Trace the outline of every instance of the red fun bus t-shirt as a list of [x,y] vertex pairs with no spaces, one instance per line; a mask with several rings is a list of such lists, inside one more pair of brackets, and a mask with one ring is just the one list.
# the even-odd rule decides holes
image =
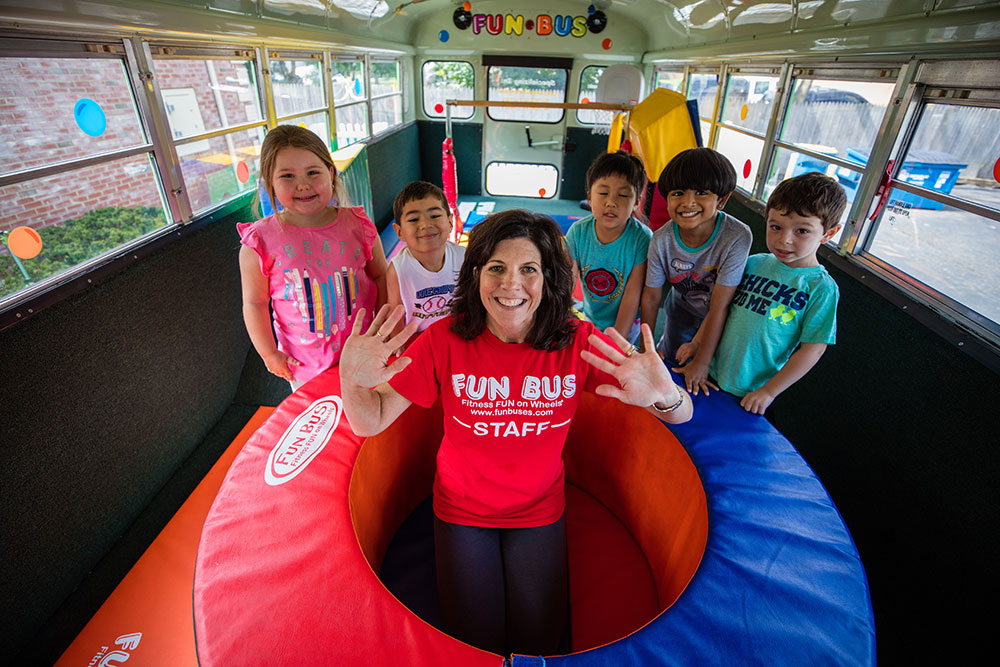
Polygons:
[[430,407],[440,394],[444,413],[444,436],[438,453],[434,492],[434,515],[449,523],[500,528],[520,528],[547,525],[559,519],[565,507],[562,451],[571,421],[577,408],[580,391],[593,391],[599,384],[617,384],[616,379],[581,360],[580,350],[591,348],[586,338],[595,330],[590,323],[579,322],[572,344],[554,353],[536,350],[526,343],[514,344],[502,342],[487,330],[470,342],[451,332],[451,316],[429,327],[405,353],[414,361],[388,382],[403,397],[423,407]]

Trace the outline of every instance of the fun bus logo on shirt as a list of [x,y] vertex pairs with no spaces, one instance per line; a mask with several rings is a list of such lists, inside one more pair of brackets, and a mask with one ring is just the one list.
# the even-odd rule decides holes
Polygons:
[[291,423],[270,453],[265,471],[265,480],[268,485],[275,486],[286,483],[295,477],[319,454],[329,441],[339,422],[342,412],[342,404],[339,396],[327,396],[314,402]]

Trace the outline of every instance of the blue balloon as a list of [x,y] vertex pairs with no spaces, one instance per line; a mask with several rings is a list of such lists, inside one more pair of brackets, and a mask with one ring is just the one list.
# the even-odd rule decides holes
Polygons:
[[450,38],[450,36],[447,30],[441,30],[439,33],[438,37],[441,42],[447,42]]
[[588,6],[587,11],[589,15],[590,15],[594,14],[596,10],[595,6],[592,4]]
[[104,133],[107,127],[107,121],[105,113],[99,104],[91,99],[87,98],[81,98],[76,103],[74,109],[74,117],[77,124],[84,133],[93,137],[99,137]]
[[354,84],[354,91],[356,95],[360,95],[361,93],[361,83],[359,78],[356,78]]

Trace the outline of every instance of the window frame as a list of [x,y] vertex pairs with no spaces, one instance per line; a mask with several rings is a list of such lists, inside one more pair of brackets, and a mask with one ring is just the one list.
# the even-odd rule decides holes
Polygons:
[[[581,104],[582,102],[581,96],[582,94],[584,72],[589,69],[594,68],[601,69],[602,73],[611,65],[606,65],[595,63],[584,65],[581,69],[577,81],[577,97]],[[588,111],[591,113],[596,113],[595,111],[583,109],[576,109],[574,117],[577,124],[582,127],[593,127],[599,124],[597,120],[591,121],[587,121],[580,118],[581,112]],[[593,102],[597,100],[589,100]]]
[[[545,200],[554,199],[560,183],[562,179],[562,172],[556,164],[523,162],[508,160],[494,160],[483,166],[483,188],[487,195],[495,197],[500,196],[509,196]],[[530,167],[552,168],[555,172],[555,186],[550,195],[534,197],[529,194],[497,194],[489,192],[487,186],[488,180],[489,167],[494,164],[499,165],[522,165]],[[522,122],[520,121],[508,121],[511,122]]]
[[[361,54],[330,52],[328,56],[329,65],[327,74],[331,115],[331,121],[332,133],[337,149],[356,143],[364,142],[372,138],[371,123],[371,111],[369,107],[370,93],[370,86],[367,57]],[[339,61],[361,62],[361,75],[365,83],[363,99],[354,100],[343,104],[336,104],[333,93],[333,63]],[[361,105],[365,111],[365,136],[348,144],[342,144],[337,134],[336,125],[337,110]]]
[[[473,100],[476,100],[476,86],[477,78],[475,74],[475,65],[471,61],[456,59],[449,59],[447,60],[435,58],[423,60],[420,64],[421,82],[420,88],[421,104],[421,111],[426,118],[433,121],[445,122],[447,118],[447,109],[440,115],[431,115],[427,109],[425,72],[424,69],[428,63],[458,63],[468,65],[472,72],[473,88]],[[451,121],[469,121],[475,118],[476,112],[476,107],[469,107],[471,112],[468,116],[451,116]]]
[[[739,191],[753,197],[760,198],[773,158],[774,142],[769,142],[769,138],[775,137],[778,130],[778,120],[784,116],[781,110],[787,102],[783,94],[787,86],[786,77],[790,68],[787,64],[756,63],[748,66],[724,66],[724,71],[720,76],[720,85],[718,90],[722,92],[722,97],[716,96],[715,112],[711,124],[711,144],[703,138],[703,142],[706,146],[717,147],[721,128],[758,139],[763,141],[761,153],[757,160],[757,169],[753,184],[749,190],[737,187]],[[770,111],[767,125],[761,134],[749,129],[726,122],[723,118],[727,94],[732,76],[746,73],[750,75],[768,75],[777,77],[777,86]]]
[[[894,133],[882,140],[894,139],[891,148],[877,164],[881,168],[874,170],[865,169],[865,177],[872,171],[879,175],[864,202],[863,215],[855,216],[854,209],[850,219],[852,224],[850,244],[841,251],[852,259],[898,288],[916,301],[951,323],[972,333],[996,351],[1000,350],[1000,324],[981,315],[961,302],[908,274],[900,268],[877,256],[871,251],[884,215],[884,206],[872,220],[877,203],[874,190],[885,180],[887,193],[895,190],[915,195],[996,222],[1000,222],[1000,211],[978,203],[918,186],[898,179],[926,107],[930,104],[1000,108],[1000,91],[964,85],[963,78],[976,78],[956,69],[948,69],[947,85],[922,83],[920,75],[920,66],[914,65],[906,82],[906,90],[901,100],[904,112],[900,113],[893,124]],[[887,171],[889,158],[893,160],[893,166],[886,180],[881,175]],[[872,165],[876,154],[873,148],[867,167]],[[859,193],[855,202],[857,206],[862,193],[859,186]]]
[[[366,60],[367,82],[368,126],[369,130],[369,139],[390,132],[403,123],[401,119],[405,116],[404,107],[404,72],[405,68],[402,59],[394,57],[367,55]],[[392,92],[375,95],[373,91],[372,80],[372,66],[376,63],[383,63],[392,61],[398,65],[398,78],[399,88],[397,92]],[[401,121],[399,125],[393,124],[378,132],[374,132],[374,101],[387,99],[396,97],[400,106]]]
[[[557,70],[565,72],[566,79],[562,99],[559,103],[566,103],[569,94],[571,67],[556,66],[545,64],[534,65],[526,64],[500,63],[493,63],[485,66],[486,86],[486,101],[502,102],[506,100],[490,100],[490,93],[489,76],[491,68],[498,67],[516,67],[524,69],[532,68]],[[561,124],[567,120],[566,109],[559,109],[560,115],[558,119],[550,120],[522,119],[512,119],[496,118],[490,113],[491,107],[487,105],[485,109],[485,114],[491,122],[520,123],[533,123],[555,125]]]
[[[325,115],[327,134],[323,139],[329,148],[335,136],[335,130],[333,125],[331,80],[328,53],[323,51],[283,50],[273,49],[266,46],[259,50],[262,63],[260,74],[266,87],[265,92],[266,105],[265,110],[267,128],[271,129],[280,124],[321,113]],[[290,114],[278,116],[275,104],[271,67],[274,60],[318,61],[325,100],[323,105]]]
[[[18,291],[0,298],[0,330],[23,317],[20,307],[45,295],[50,295],[54,289],[73,282],[118,257],[173,233],[190,215],[182,189],[171,165],[169,150],[170,145],[157,123],[153,122],[155,99],[142,73],[151,71],[144,43],[137,38],[116,38],[108,36],[80,41],[45,35],[34,38],[9,38],[0,43],[0,57],[21,58],[78,58],[82,60],[108,59],[120,61],[138,117],[144,142],[137,145],[82,157],[50,162],[0,175],[0,188],[145,154],[152,163],[155,183],[165,217],[163,225],[56,274],[44,278]],[[33,314],[35,309],[27,306],[27,315]]]
[[[329,92],[328,97],[330,108],[330,119],[331,135],[338,149],[354,143],[365,142],[394,130],[405,123],[405,98],[406,84],[405,80],[406,68],[404,60],[400,57],[381,54],[362,54],[338,51],[327,51],[326,56],[328,65],[326,69],[326,85]],[[353,61],[362,63],[362,74],[365,82],[364,99],[356,100],[343,104],[334,104],[332,79],[333,71],[332,63],[337,61]],[[336,113],[338,109],[344,109],[359,105],[364,105],[366,116],[366,136],[351,142],[351,144],[342,144],[336,134]],[[399,67],[399,91],[373,95],[371,65],[379,62],[396,62]],[[390,125],[376,134],[373,130],[373,101],[398,97],[401,110],[402,121],[397,125]]]
[[[266,56],[262,54],[261,49],[235,46],[227,47],[209,47],[202,45],[165,45],[155,40],[143,40],[142,45],[149,66],[146,71],[153,72],[151,91],[157,111],[153,116],[154,122],[163,126],[162,131],[169,139],[166,148],[172,168],[171,173],[176,173],[178,194],[184,193],[180,200],[184,212],[183,221],[190,221],[195,217],[211,212],[255,190],[255,188],[241,192],[196,211],[190,197],[190,191],[185,182],[177,146],[263,128],[265,132],[278,123],[272,121],[274,114],[270,77],[266,72]],[[262,119],[215,129],[176,139],[171,134],[168,116],[159,79],[155,74],[155,63],[156,59],[171,60],[193,60],[198,61],[221,60],[225,61],[244,60],[253,63],[253,73]]]
[[651,79],[650,91],[663,86],[658,86],[657,83],[660,74],[667,72],[681,75],[679,86],[677,92],[686,91],[688,66],[682,64],[678,65],[656,64],[653,69]]

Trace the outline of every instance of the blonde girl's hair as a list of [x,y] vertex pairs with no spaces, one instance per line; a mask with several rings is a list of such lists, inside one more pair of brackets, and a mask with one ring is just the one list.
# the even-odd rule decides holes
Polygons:
[[[328,167],[333,169],[333,193],[338,206],[349,206],[344,188],[329,151],[322,139],[310,130],[294,125],[280,125],[267,132],[260,151],[260,176],[272,204],[273,211],[277,212],[278,203],[272,181],[277,153],[284,148],[299,148],[308,150],[314,154]],[[254,202],[256,213],[262,215],[260,194],[259,189]]]

